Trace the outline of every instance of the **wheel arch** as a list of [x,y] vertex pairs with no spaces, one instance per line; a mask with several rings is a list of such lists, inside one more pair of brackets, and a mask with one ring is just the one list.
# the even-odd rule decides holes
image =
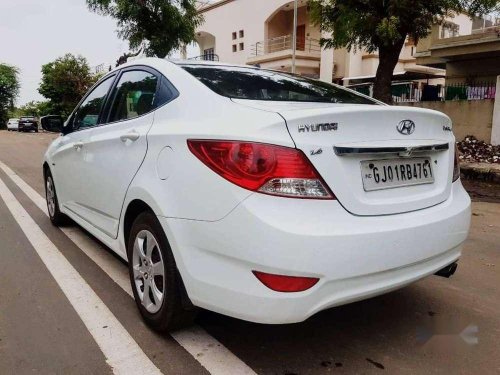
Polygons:
[[140,199],[134,199],[128,203],[127,208],[124,215],[123,224],[123,238],[125,246],[127,246],[128,240],[132,226],[134,221],[141,213],[146,212],[150,212],[154,214],[154,211],[147,203]]
[[[123,218],[123,239],[125,246],[126,257],[128,258],[127,244],[133,223],[140,214],[144,212],[149,212],[156,216],[155,212],[151,206],[142,199],[136,198],[129,202]],[[169,243],[176,265],[181,298],[181,302],[185,310],[194,310],[195,307],[190,299],[183,280],[182,275],[179,269],[178,264],[179,259],[177,259],[174,249],[171,246],[167,233],[164,232],[165,238]]]
[[48,163],[46,160],[43,164],[43,169],[44,179],[47,175],[48,170],[50,173],[50,168]]

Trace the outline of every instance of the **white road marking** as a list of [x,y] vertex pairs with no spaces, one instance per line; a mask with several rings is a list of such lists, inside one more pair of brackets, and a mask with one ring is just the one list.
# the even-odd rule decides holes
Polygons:
[[[256,374],[253,370],[202,328],[197,325],[171,334],[174,339],[205,368],[212,374],[216,375],[239,374]],[[128,294],[133,297],[127,268],[106,250],[89,238],[87,234],[77,227],[67,228],[62,227],[61,231],[92,260],[117,284]],[[34,204],[48,216],[46,200],[9,167],[0,161],[0,167],[9,177],[34,203]]]
[[172,337],[204,367],[212,374],[223,375],[230,375],[234,374],[243,375],[257,375],[252,369],[225,347],[217,340],[206,332],[201,326],[194,326],[193,327],[172,333]]
[[115,374],[161,374],[158,368],[154,365],[103,302],[55,246],[26,211],[0,178],[0,196],[29,241],[87,328],[106,358],[106,361]]
[[[94,241],[87,234],[77,227],[61,227],[60,230],[78,247],[104,271],[110,276],[110,278],[132,297],[133,295],[130,284],[127,268],[122,265],[112,254]],[[0,167],[7,175],[33,202],[43,213],[48,216],[46,200],[9,167],[0,161]]]

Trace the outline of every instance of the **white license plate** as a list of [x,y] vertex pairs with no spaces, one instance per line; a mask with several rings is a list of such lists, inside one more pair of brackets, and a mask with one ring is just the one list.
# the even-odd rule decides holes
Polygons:
[[430,158],[401,158],[399,159],[376,160],[366,161],[361,161],[361,171],[364,190],[369,191],[392,188],[433,183],[434,177]]

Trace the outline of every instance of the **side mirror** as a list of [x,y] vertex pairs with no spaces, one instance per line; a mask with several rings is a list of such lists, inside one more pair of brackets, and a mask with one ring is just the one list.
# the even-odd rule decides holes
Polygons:
[[50,116],[45,116],[41,118],[40,119],[41,125],[43,129],[49,132],[60,133],[62,132],[64,121],[63,117],[54,115],[48,115]]

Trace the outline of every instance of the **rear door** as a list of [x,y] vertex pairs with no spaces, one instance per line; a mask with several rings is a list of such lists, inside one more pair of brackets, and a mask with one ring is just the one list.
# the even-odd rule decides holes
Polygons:
[[442,202],[448,198],[451,191],[454,139],[448,117],[437,112],[406,107],[399,107],[364,105],[332,105],[326,106],[322,104],[317,108],[285,110],[279,111],[285,119],[291,135],[298,148],[304,151],[330,187],[342,205],[350,212],[357,215],[382,215],[399,213],[422,209]]
[[123,203],[128,187],[143,161],[147,151],[147,140],[146,136],[154,120],[154,109],[166,101],[165,88],[162,84],[163,77],[157,72],[146,67],[130,67],[122,71],[113,90],[112,98],[109,102],[105,121],[98,127],[92,130],[86,145],[89,166],[86,184],[88,189],[92,194],[86,195],[85,210],[85,219],[109,236],[115,238],[118,233],[119,220]]

